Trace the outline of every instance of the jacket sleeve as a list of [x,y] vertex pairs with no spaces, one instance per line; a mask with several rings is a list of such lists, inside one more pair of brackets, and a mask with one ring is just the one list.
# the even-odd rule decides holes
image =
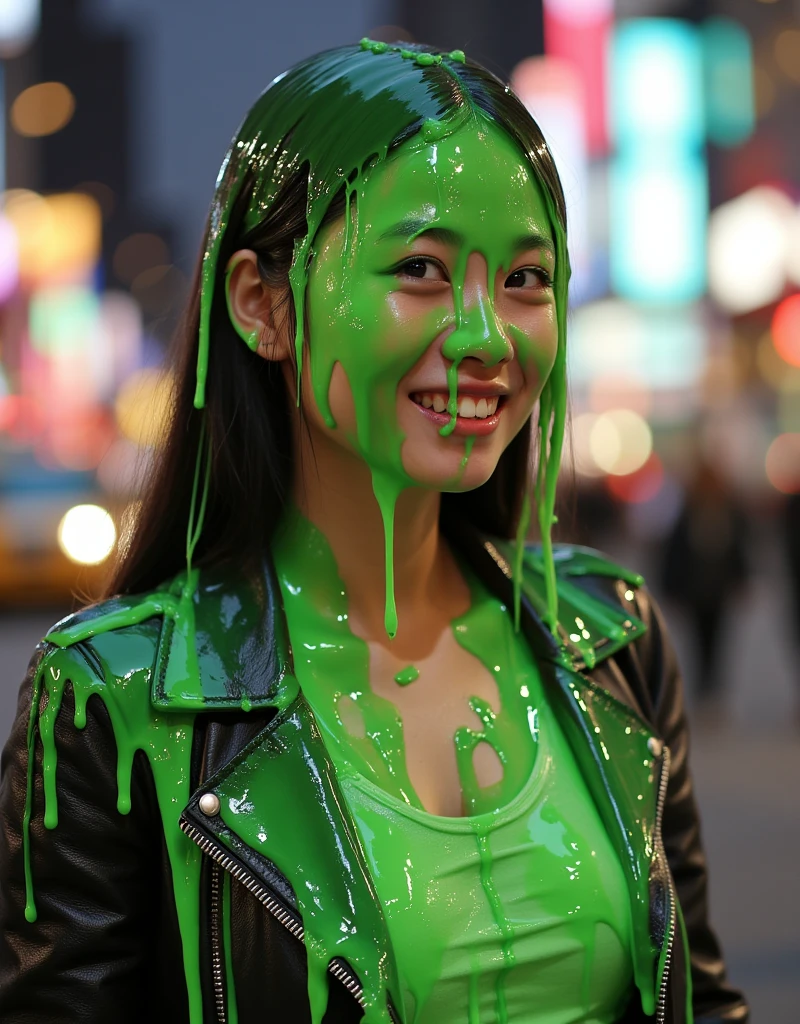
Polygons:
[[702,846],[699,820],[688,760],[689,744],[682,681],[675,654],[660,611],[645,592],[639,597],[637,611],[648,627],[647,635],[633,647],[639,649],[631,656],[639,663],[633,667],[645,682],[650,707],[645,709],[671,753],[670,773],[662,830],[666,853],[684,917],[690,950],[695,1020],[700,1024],[725,1024],[748,1021],[748,1008],[742,995],[728,984],[719,943],[709,924],[708,917],[706,860]]
[[[67,683],[55,727],[58,825],[45,828],[42,746],[32,705],[46,650],[38,650],[21,689],[18,716],[3,755],[0,788],[0,1019],[6,1024],[81,1022],[85,1024],[131,1024],[144,1020],[183,1020],[181,1012],[162,1017],[153,1012],[151,962],[163,909],[159,912],[159,870],[163,841],[152,813],[155,802],[154,785],[144,758],[137,754],[132,780],[131,813],[124,815],[117,811],[117,748],[106,709],[97,696],[89,697],[85,729],[75,728],[72,689]],[[30,802],[29,859],[23,841],[25,809]],[[26,919],[26,890],[35,902],[36,919]],[[26,887],[26,858],[31,870]]]

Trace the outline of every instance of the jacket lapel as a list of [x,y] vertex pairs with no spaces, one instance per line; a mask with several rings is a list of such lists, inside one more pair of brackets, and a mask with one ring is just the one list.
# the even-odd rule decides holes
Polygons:
[[[195,793],[183,815],[198,830],[212,835],[237,863],[246,866],[248,876],[269,887],[269,900],[254,892],[286,928],[305,943],[308,956],[309,992],[324,1000],[327,995],[326,975],[332,961],[346,964],[356,975],[362,992],[354,992],[363,1006],[373,1008],[372,1020],[389,1022],[387,992],[396,1006],[402,1006],[394,961],[382,910],[350,815],[337,784],[335,772],[312,713],[302,694],[298,694],[248,745]],[[208,794],[218,798],[208,814]]]
[[[226,576],[208,577],[193,589],[191,604],[165,626],[153,689],[153,703],[163,710],[197,708],[242,710],[274,708],[279,712],[258,735],[195,794],[184,814],[210,832],[267,884],[290,916],[300,920],[311,962],[330,953],[351,963],[371,1001],[383,985],[398,1007],[396,973],[385,924],[352,818],[339,790],[333,767],[312,713],[294,678],[277,580],[269,565],[260,579],[231,584]],[[586,574],[618,577],[623,572],[587,552],[586,558],[561,557],[558,582],[560,635],[558,643],[542,622],[543,581],[536,558],[527,558],[522,590],[521,626],[542,668],[547,690],[625,871],[631,900],[636,984],[642,993],[645,1013],[652,1004],[665,915],[653,906],[652,880],[658,868],[654,834],[658,783],[662,766],[661,745],[648,724],[628,705],[578,671],[612,655],[644,632],[644,625],[631,614],[575,585],[574,578]],[[455,539],[464,555],[489,587],[510,606],[512,598],[511,560],[501,546],[465,532]],[[220,812],[210,819],[200,811],[199,798],[211,790],[220,800]],[[194,639],[199,658],[195,674],[188,670],[183,648]],[[171,590],[178,602],[188,589],[181,579]],[[630,586],[642,581],[629,576]]]

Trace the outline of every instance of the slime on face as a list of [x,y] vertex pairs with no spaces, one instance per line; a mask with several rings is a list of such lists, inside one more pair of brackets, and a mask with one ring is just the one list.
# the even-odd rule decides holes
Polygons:
[[[247,115],[220,169],[210,215],[203,262],[195,408],[204,409],[213,301],[220,255],[234,207],[246,189],[248,200],[241,227],[246,233],[261,224],[285,185],[304,163],[308,165],[307,234],[296,241],[289,278],[296,314],[296,349],[299,389],[302,377],[307,284],[317,236],[332,199],[342,187],[347,192],[346,247],[350,251],[350,203],[358,220],[358,201],[367,176],[385,161],[394,142],[403,136],[431,145],[467,125],[491,134],[492,145],[499,136],[527,175],[546,155],[546,145],[536,129],[515,144],[480,110],[463,76],[464,52],[436,54],[363,39],[359,50],[349,46],[319,56],[273,82]],[[534,486],[547,588],[545,619],[552,632],[557,633],[557,594],[550,536],[565,423],[566,312],[569,263],[560,200],[549,188],[538,194],[555,250],[554,296],[557,313],[558,346],[554,364],[541,393],[538,421],[540,461]],[[391,521],[398,480],[373,471],[376,493],[387,528],[387,584],[386,621],[391,634],[396,618],[392,596]],[[342,120],[335,112],[351,108],[358,101],[360,117]],[[521,552],[514,577],[516,611],[520,600]],[[529,515],[526,495],[518,540]],[[456,372],[450,369],[448,385],[452,395]],[[453,360],[464,357],[457,351],[446,354]]]
[[[497,278],[509,273],[520,253],[536,250],[544,274],[552,274],[553,248],[546,206],[529,167],[511,140],[487,119],[477,117],[447,127],[436,123],[406,144],[393,156],[356,176],[345,221],[320,233],[308,276],[309,360],[314,401],[329,429],[338,427],[328,398],[334,367],[339,363],[350,385],[356,428],[349,440],[369,466],[384,526],[386,587],[385,628],[391,638],[397,629],[393,579],[393,528],[396,500],[404,488],[420,485],[408,468],[400,417],[409,398],[402,393],[401,381],[433,345],[439,344],[446,369],[449,420],[436,436],[416,435],[412,442],[434,446],[443,459],[453,452],[452,486],[458,490],[474,446],[490,439],[451,437],[457,422],[459,365],[471,357],[487,368],[517,358],[531,400],[515,425],[503,425],[505,445],[526,421],[534,401],[552,369],[557,347],[552,292],[544,288],[535,330],[530,328],[530,306],[518,305],[524,323],[512,322],[518,309],[506,303],[502,311],[494,293]],[[452,301],[426,302],[410,316],[398,295],[402,288],[397,277],[403,262],[425,253],[425,237],[447,242],[454,255],[450,272]],[[474,252],[485,260],[486,279],[469,301],[464,297],[468,260]]]

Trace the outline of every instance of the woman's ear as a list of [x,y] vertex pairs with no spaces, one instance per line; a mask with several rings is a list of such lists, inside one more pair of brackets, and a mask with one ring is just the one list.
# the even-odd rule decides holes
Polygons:
[[231,255],[226,268],[225,289],[228,314],[234,329],[251,350],[265,359],[279,361],[289,357],[289,346],[285,331],[276,326],[274,312],[279,296],[276,290],[263,281],[258,270],[257,254],[252,250],[242,249]]

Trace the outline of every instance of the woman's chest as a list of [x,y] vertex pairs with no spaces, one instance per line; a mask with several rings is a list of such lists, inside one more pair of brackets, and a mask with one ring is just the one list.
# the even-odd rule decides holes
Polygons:
[[551,716],[544,710],[537,762],[531,777],[513,801],[494,814],[463,818],[439,818],[404,806],[358,776],[343,777],[342,787],[359,832],[389,928],[410,1020],[425,1022],[452,1020],[528,1021],[535,1006],[538,1021],[614,1021],[630,994],[631,970],[628,896],[622,868],[568,748]]
[[529,653],[511,627],[505,610],[498,602],[475,604],[467,613],[442,630],[435,643],[412,660],[384,643],[368,643],[346,631],[329,631],[328,636],[294,643],[296,676],[328,741],[334,761],[348,766],[405,803],[434,814],[455,816],[488,811],[511,800],[529,777],[535,757],[537,703],[540,697],[539,674]]

